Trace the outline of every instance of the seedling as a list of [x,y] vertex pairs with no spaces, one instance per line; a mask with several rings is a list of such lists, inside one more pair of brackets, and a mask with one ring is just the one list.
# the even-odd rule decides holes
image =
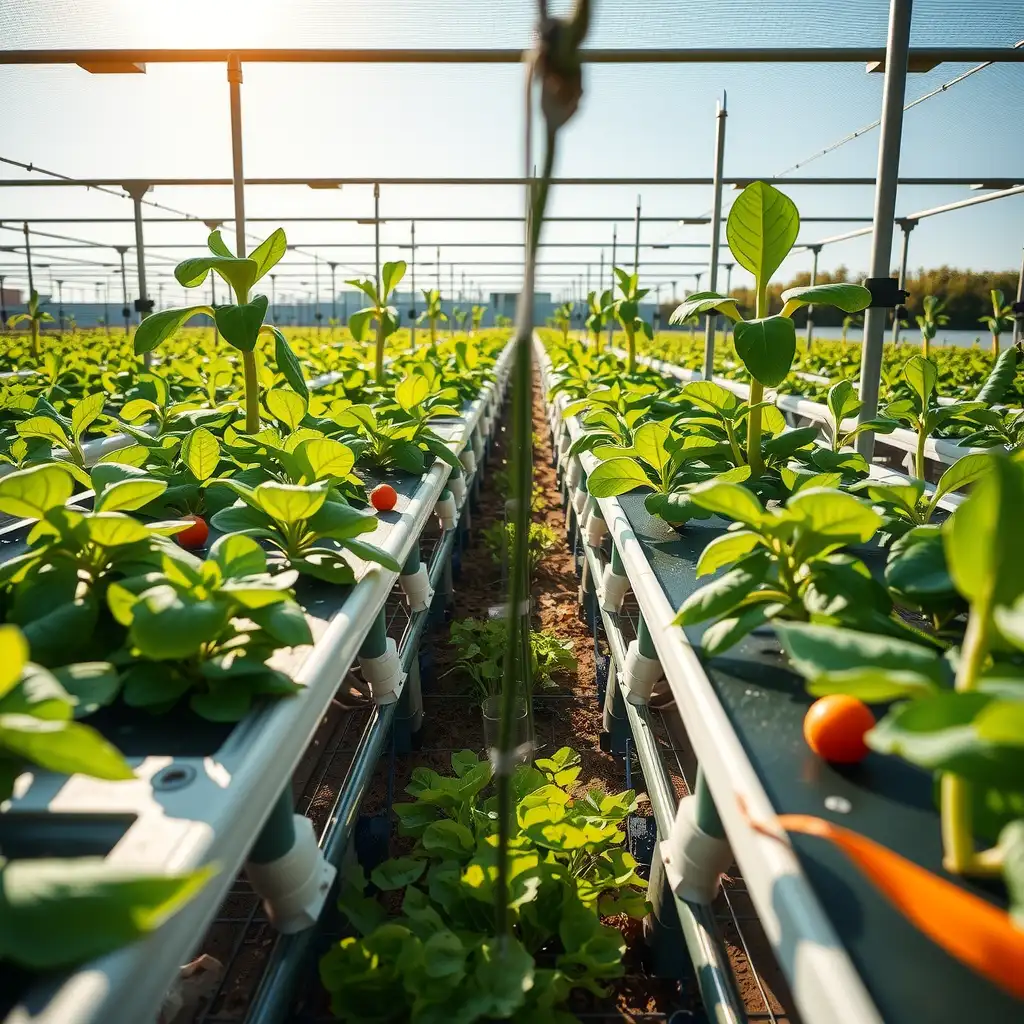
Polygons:
[[992,309],[991,315],[979,317],[979,322],[988,326],[992,340],[992,356],[998,358],[1000,354],[1000,334],[1013,329],[1014,319],[1013,305],[1004,303],[1004,294],[1001,290],[993,289],[990,293]]
[[425,301],[425,310],[420,314],[417,323],[428,323],[431,350],[436,353],[437,347],[437,324],[448,320],[447,314],[443,312],[441,294],[438,289],[424,289],[422,293]]
[[29,323],[31,331],[31,351],[33,359],[39,359],[39,336],[40,324],[48,322],[54,322],[54,316],[40,309],[40,302],[38,294],[33,288],[27,306],[27,312],[13,315],[7,319],[7,328],[12,329],[22,323]]
[[612,310],[625,334],[627,350],[627,374],[632,375],[636,373],[636,336],[638,332],[646,336],[649,340],[653,338],[653,329],[639,314],[639,302],[650,290],[639,288],[639,277],[637,273],[630,274],[620,268],[613,267],[617,280],[620,297],[612,303]]
[[368,278],[350,280],[346,282],[363,291],[370,300],[370,305],[350,315],[348,327],[355,341],[361,343],[366,340],[371,322],[376,323],[376,335],[374,369],[374,378],[377,385],[384,385],[384,359],[386,339],[396,332],[400,325],[400,316],[396,308],[387,302],[404,276],[407,266],[404,261],[386,262],[381,269],[379,284]]
[[601,338],[609,317],[613,312],[613,297],[610,289],[599,294],[595,291],[591,291],[588,295],[587,304],[588,314],[585,324],[593,340],[595,353],[600,353],[602,344]]
[[922,301],[922,313],[915,317],[921,335],[922,355],[926,360],[929,356],[931,342],[935,337],[939,328],[949,323],[949,317],[941,311],[945,308],[945,302],[932,295],[926,295]]

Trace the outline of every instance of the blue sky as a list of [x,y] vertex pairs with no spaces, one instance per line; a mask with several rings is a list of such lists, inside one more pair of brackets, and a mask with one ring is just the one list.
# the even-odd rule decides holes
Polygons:
[[[248,176],[505,175],[522,171],[522,70],[512,66],[350,66],[252,65],[244,70],[245,169]],[[883,78],[854,65],[736,65],[590,66],[583,108],[564,134],[559,171],[572,175],[703,176],[711,173],[716,98],[728,90],[727,175],[774,175],[878,116]],[[2,2],[0,36],[3,48],[81,46],[521,46],[528,43],[533,6],[520,0],[485,5],[469,0],[331,3],[326,0],[105,0]],[[0,67],[0,155],[77,176],[227,176],[231,173],[225,69],[210,65],[151,65],[145,76],[95,76],[73,67]],[[875,0],[838,6],[821,0],[615,3],[597,3],[590,46],[719,46],[742,45],[882,45],[888,4]],[[1024,175],[1024,139],[1016,129],[1024,109],[1024,64],[993,66],[906,114],[901,174],[983,177]],[[922,222],[912,237],[910,266],[949,264],[981,270],[1016,268],[1024,241],[1024,196]],[[917,0],[913,36],[915,45],[1011,45],[1024,37],[1024,5],[1006,0]],[[382,216],[505,215],[521,212],[517,189],[394,187],[382,191]],[[351,187],[339,192],[252,187],[246,196],[249,216],[372,215],[371,189]],[[0,193],[0,223],[28,216],[129,216],[130,202],[79,190],[25,188]],[[550,213],[620,215],[619,246],[630,247],[637,189],[586,187],[555,191]],[[872,188],[789,188],[804,215],[872,214]],[[874,176],[879,135],[875,130],[802,170],[814,176]],[[515,260],[515,249],[447,248],[441,258],[487,291],[512,286],[514,269],[467,266],[477,260]],[[517,225],[422,224],[420,260],[432,260],[435,242],[517,241]],[[711,206],[710,188],[640,188],[644,214],[671,217],[704,214]],[[231,214],[228,189],[159,189],[153,199],[206,217]],[[690,262],[706,259],[705,249],[641,252],[650,275],[692,288]],[[372,228],[357,225],[289,224],[290,240],[302,244],[372,241]],[[547,270],[547,285],[558,292],[590,262],[595,281],[601,249],[547,249],[547,259],[574,263]],[[112,245],[133,242],[131,225],[68,224],[43,228]],[[963,188],[903,188],[897,211],[907,213],[969,196]],[[560,224],[547,230],[548,240],[602,242],[610,259],[611,224]],[[869,240],[860,239],[825,248],[820,265],[866,268]],[[146,241],[203,244],[205,230],[189,224],[151,224]],[[644,225],[643,242],[705,242],[709,228]],[[920,96],[970,66],[944,65],[909,80],[908,99]],[[806,224],[800,239],[810,241],[846,230],[843,224]],[[371,250],[317,250],[323,260],[367,261]],[[408,225],[388,224],[381,229],[386,244],[407,241]],[[114,254],[52,249],[56,256],[113,261]],[[783,266],[781,276],[809,267],[809,255],[797,255]],[[67,280],[92,280],[98,270],[65,270]],[[188,253],[167,249],[153,271]],[[27,176],[0,164],[0,178]],[[0,245],[17,242],[14,232],[0,231]],[[295,283],[314,271],[295,266]]]

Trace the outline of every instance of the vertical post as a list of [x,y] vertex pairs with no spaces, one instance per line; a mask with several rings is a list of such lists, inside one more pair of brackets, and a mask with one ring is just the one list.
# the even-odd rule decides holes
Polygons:
[[[124,187],[133,200],[136,253],[139,297],[138,302],[138,310],[141,320],[149,312],[146,276],[142,212],[142,197],[149,188],[149,185],[134,183]],[[143,357],[144,368],[148,370],[151,364],[151,352],[146,352]],[[211,278],[217,276],[211,272]]]
[[[898,288],[905,291],[910,231],[916,226],[916,221],[901,219],[898,222],[902,232],[900,268],[899,267]],[[900,333],[900,322],[905,309],[901,304],[893,310],[892,341],[894,346],[899,343]]]
[[337,262],[329,262],[328,264],[331,274],[331,302],[332,340],[334,336],[334,330],[337,323],[337,307],[336,274]]
[[1024,341],[1024,255],[1022,255],[1022,259],[1018,282],[1017,297],[1014,307],[1015,319],[1013,337],[1014,344],[1020,346]]
[[63,341],[64,321],[63,298],[63,280],[57,280],[58,294],[58,336],[59,340]]
[[436,287],[440,296],[441,284],[441,263],[440,259],[441,251],[439,245],[436,249]]
[[638,194],[635,217],[634,263],[633,273],[637,273],[639,265],[640,232],[641,210],[641,198]]
[[[616,261],[617,235],[617,225],[613,225],[613,236],[610,269],[610,289],[612,298],[614,298],[615,280],[614,270]],[[610,349],[613,342],[614,321],[614,317],[609,317],[608,326],[608,345]]]
[[4,288],[5,275],[0,274],[0,332],[6,331],[7,315]]
[[415,351],[416,343],[416,304],[415,271],[416,267],[415,258],[416,249],[415,236],[415,221],[412,219],[410,227],[410,268],[411,272],[410,289],[410,348]]
[[27,222],[23,222],[23,231],[25,240],[26,260],[29,288],[29,299],[34,290],[33,273],[29,232],[29,228]]
[[[806,351],[810,353],[813,340],[813,316],[814,308],[813,303],[807,306],[806,341]],[[810,279],[810,286],[814,286],[816,282],[821,245],[816,245],[811,247],[812,254],[813,258]]]
[[319,279],[319,259],[314,252],[314,294],[315,298],[314,315],[318,338],[320,334],[322,321],[322,314],[320,306]]
[[104,308],[104,318],[105,332],[109,338],[110,333],[109,310],[109,281],[104,280],[103,284],[104,294],[103,304]]
[[[713,184],[713,206],[711,218],[711,244],[709,260],[709,291],[716,292],[719,254],[720,225],[722,205],[722,182],[724,162],[725,138],[727,111],[727,98],[725,92],[716,109],[716,145]],[[705,340],[703,370],[703,380],[711,380],[713,376],[714,354],[718,317],[712,313],[708,313],[705,322]]]
[[[276,303],[276,274],[270,274],[271,284],[271,314],[276,323],[277,318]],[[217,275],[211,274],[211,280]]]
[[449,263],[449,276],[451,312],[449,319],[449,336],[452,337],[454,333],[455,319],[455,298],[454,275],[454,263]]
[[123,305],[122,312],[124,323],[124,332],[126,336],[130,333],[130,308],[128,304],[127,277],[126,277],[125,258],[127,247],[123,246],[115,247],[119,254],[120,258],[120,272],[122,280]]
[[[912,9],[912,0],[890,0],[890,8],[876,186],[871,259],[869,273],[871,278],[884,278],[889,276],[903,117]],[[860,423],[874,418],[877,413],[886,311],[881,307],[870,307],[866,310],[860,374],[859,395],[862,405],[859,416]],[[867,461],[871,461],[874,448],[874,432],[864,431],[857,439],[857,448]]]

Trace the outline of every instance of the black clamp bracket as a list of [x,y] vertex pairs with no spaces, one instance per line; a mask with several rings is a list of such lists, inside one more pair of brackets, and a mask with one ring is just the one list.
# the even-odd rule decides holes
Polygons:
[[897,280],[889,277],[882,278],[869,278],[864,281],[864,285],[871,294],[870,308],[896,309],[901,307],[910,294],[908,291],[900,288]]
[[122,317],[126,319],[130,317],[132,311],[129,306],[124,306],[122,309]]
[[146,298],[148,299],[138,299],[134,300],[134,308],[135,312],[143,314],[149,314],[155,309],[155,300]]
[[410,321],[414,321],[417,316],[417,312],[415,307],[413,307],[408,310],[408,316]]

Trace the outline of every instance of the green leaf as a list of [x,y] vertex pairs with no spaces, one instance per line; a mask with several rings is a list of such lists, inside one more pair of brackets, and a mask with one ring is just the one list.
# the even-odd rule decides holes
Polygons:
[[348,537],[340,541],[342,546],[364,560],[374,562],[394,572],[401,572],[402,566],[391,554],[374,545]]
[[349,447],[336,440],[324,437],[309,440],[303,443],[300,450],[315,480],[328,479],[343,479],[351,473],[355,463],[355,455]]
[[694,592],[686,599],[673,620],[673,625],[688,626],[726,614],[754,591],[765,579],[771,563],[769,559],[762,557],[752,557],[736,565],[733,569]]
[[784,194],[767,183],[756,181],[745,187],[733,204],[727,220],[726,235],[731,250],[738,263],[754,276],[758,290],[764,290],[772,276],[790,251],[797,237],[800,221],[796,205]]
[[182,441],[179,455],[181,460],[197,480],[204,482],[210,479],[215,473],[220,460],[220,445],[215,435],[204,427],[196,427]]
[[430,823],[421,834],[421,841],[425,850],[433,855],[467,862],[475,850],[476,844],[474,834],[465,826],[448,818]]
[[[248,258],[256,263],[256,271],[254,281],[257,281],[268,273],[280,260],[287,252],[287,242],[285,233],[282,228],[277,228],[249,254]],[[229,251],[219,255],[230,255]]]
[[660,475],[670,460],[670,455],[667,449],[667,443],[671,433],[668,423],[661,421],[649,421],[644,423],[635,430],[633,436],[632,447],[637,456]]
[[790,370],[796,349],[796,336],[793,321],[787,317],[772,316],[760,320],[742,321],[734,326],[734,347],[750,374],[765,387],[776,387],[784,381]]
[[938,381],[938,371],[936,365],[930,359],[926,359],[922,356],[913,356],[906,364],[903,371],[903,375],[921,401],[922,409],[927,409],[931,396],[934,392]]
[[220,231],[215,230],[210,233],[207,241],[208,247],[213,255],[229,258],[233,258],[234,255],[224,241]]
[[64,774],[79,773],[106,780],[122,780],[134,778],[133,772],[118,750],[97,732],[89,727],[72,721],[45,719],[23,714],[0,714],[0,748],[21,757],[42,768]]
[[293,390],[308,401],[309,394],[308,387],[304,377],[301,364],[283,333],[275,327],[271,327],[271,331],[275,339],[275,359],[278,369]]
[[961,489],[975,482],[992,467],[992,456],[987,453],[975,453],[963,456],[945,470],[939,480],[934,494],[931,500],[931,506],[936,506],[941,498],[947,493]]
[[150,535],[145,526],[138,521],[126,515],[116,512],[101,512],[86,516],[85,523],[90,539],[95,543],[103,547],[116,547],[139,542],[147,539]]
[[713,480],[691,489],[689,495],[692,501],[700,507],[717,514],[756,527],[762,523],[766,514],[756,496],[740,484]]
[[228,604],[211,600],[186,600],[167,584],[152,588],[143,595],[133,608],[134,616],[130,632],[131,640],[144,656],[157,661],[188,658],[198,653],[202,645],[217,639],[229,621]]
[[0,479],[0,512],[20,518],[42,519],[50,509],[62,506],[71,496],[75,487],[72,478],[63,467],[50,463],[11,473]]
[[70,448],[71,441],[63,427],[56,419],[48,415],[32,416],[17,423],[16,428],[19,437],[24,438],[40,437],[66,448]]
[[133,511],[141,508],[160,496],[167,488],[166,481],[149,478],[121,480],[104,489],[97,499],[95,506],[98,512]]
[[275,419],[284,424],[292,431],[296,430],[304,417],[308,408],[306,399],[296,392],[280,388],[273,388],[266,393],[265,401],[268,411]]
[[426,861],[407,857],[398,857],[387,860],[374,869],[371,874],[371,881],[377,888],[385,891],[403,888],[417,881],[422,875],[427,865]]
[[985,604],[988,608],[1012,604],[1024,588],[1024,535],[1018,518],[1024,505],[1024,465],[1003,456],[991,456],[991,469],[978,479],[970,495],[943,526],[943,538],[950,573],[960,593],[971,602]]
[[258,265],[254,259],[217,256],[205,256],[187,259],[178,264],[174,270],[175,277],[183,287],[192,288],[201,286],[212,269],[232,286],[237,298],[243,301],[257,278]]
[[268,298],[264,295],[257,295],[251,302],[238,305],[229,305],[218,307],[215,312],[215,319],[218,331],[230,345],[240,351],[251,352],[255,349],[268,307]]
[[720,413],[731,419],[733,414],[739,408],[740,402],[739,398],[734,394],[713,381],[696,381],[688,384],[682,389],[681,396],[698,407],[711,412]]
[[226,578],[254,575],[264,572],[266,568],[266,556],[263,550],[255,540],[242,534],[228,534],[221,537],[214,543],[209,552],[209,559],[217,563]]
[[669,324],[684,324],[691,320],[694,316],[713,311],[721,312],[734,321],[738,321],[742,319],[734,299],[712,292],[699,292],[689,295],[673,312],[669,318]]
[[133,348],[137,356],[151,351],[176,334],[190,318],[198,314],[204,314],[212,318],[216,315],[211,307],[203,305],[197,305],[184,308],[164,310],[152,313],[143,320],[135,330]]
[[102,412],[106,396],[105,392],[101,391],[95,394],[84,397],[74,404],[71,414],[71,421],[72,433],[76,442],[80,442],[82,436],[88,428],[98,419]]
[[211,867],[180,875],[147,876],[131,869],[113,867],[102,858],[63,858],[52,860],[22,860],[6,862],[0,869],[0,956],[34,970],[48,970],[91,961],[154,931],[194,896],[216,871]]
[[791,316],[794,311],[802,306],[811,304],[834,306],[850,314],[867,308],[871,302],[871,293],[866,287],[856,284],[839,282],[790,288],[782,292],[781,298],[784,304],[783,315]]
[[282,601],[263,608],[249,610],[246,614],[279,643],[285,646],[294,647],[314,643],[308,620],[300,607],[294,601]]
[[1017,820],[1006,825],[1000,833],[998,845],[1003,854],[1003,875],[1010,899],[1009,912],[1018,928],[1024,927],[1024,820]]
[[712,540],[705,548],[701,554],[696,567],[696,576],[699,577],[716,572],[721,568],[746,556],[759,544],[760,536],[752,531],[730,531]]
[[369,327],[372,319],[375,314],[373,309],[364,309],[350,315],[348,322],[348,327],[354,339],[358,343],[366,342]]
[[12,625],[1,625],[0,630],[0,697],[5,696],[18,682],[29,655],[29,649],[24,637],[18,628]]
[[830,387],[827,398],[827,405],[834,419],[837,429],[841,428],[843,420],[856,414],[859,410],[861,405],[854,386],[849,380],[843,379]]
[[308,486],[285,484],[269,481],[259,485],[255,490],[254,496],[259,507],[267,514],[279,522],[289,525],[311,517],[322,508],[327,496],[327,489],[322,486]]
[[751,632],[764,624],[775,614],[783,608],[782,604],[761,602],[744,609],[737,616],[728,616],[713,623],[706,628],[701,638],[701,645],[706,656],[714,657],[729,649]]
[[589,476],[587,483],[589,493],[596,498],[617,496],[643,486],[652,486],[645,472],[637,461],[627,458],[613,458],[597,466]]
[[496,939],[483,941],[474,955],[476,963],[474,978],[480,989],[481,997],[477,1019],[497,1018],[504,1019],[511,1017],[524,1003],[528,991],[533,987],[535,966],[533,958],[513,936],[502,940]]
[[54,669],[52,673],[67,693],[77,702],[74,709],[74,717],[79,718],[92,714],[101,707],[111,704],[117,696],[121,688],[119,674],[114,666],[105,662],[81,662]]
[[786,506],[787,510],[799,517],[805,529],[823,537],[849,544],[867,542],[882,525],[883,520],[874,510],[850,494],[840,491],[821,488],[805,488],[789,499]]
[[415,374],[406,377],[397,385],[394,398],[401,408],[407,412],[412,412],[425,400],[431,388],[425,376]]
[[371,533],[376,530],[377,520],[375,515],[355,508],[342,501],[329,501],[309,520],[308,527],[321,537],[332,537],[339,540],[355,537],[365,533]]
[[381,280],[382,290],[381,301],[385,302],[406,274],[407,266],[406,261],[397,261],[384,263],[381,274]]

